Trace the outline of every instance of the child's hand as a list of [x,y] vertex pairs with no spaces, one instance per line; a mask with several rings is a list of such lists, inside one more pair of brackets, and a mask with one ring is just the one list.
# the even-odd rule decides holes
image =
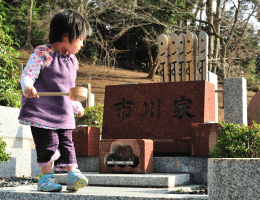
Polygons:
[[82,111],[78,113],[77,116],[77,117],[81,117],[84,116],[84,111]]
[[27,98],[33,98],[34,97],[39,98],[39,96],[34,94],[38,93],[37,92],[35,88],[31,86],[28,86],[26,90],[24,92],[24,96]]

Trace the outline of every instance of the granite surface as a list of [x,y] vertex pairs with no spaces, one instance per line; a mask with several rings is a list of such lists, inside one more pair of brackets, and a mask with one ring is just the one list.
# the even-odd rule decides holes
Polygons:
[[260,158],[218,158],[214,159],[212,158],[208,160],[208,187],[209,191],[208,192],[209,199],[214,200],[225,199],[248,200],[256,200],[260,199],[260,192],[259,188],[260,182]]
[[[106,173],[84,172],[82,173],[88,180],[89,185],[94,186],[108,186],[119,187],[117,186],[126,187],[146,187],[167,188],[171,188],[190,184],[190,174],[186,173],[180,174],[175,173],[167,174],[163,173],[141,174],[124,174]],[[67,174],[55,174],[55,179],[61,184],[67,184]]]
[[73,199],[82,200],[88,199],[89,200],[146,200],[162,200],[166,199],[173,200],[177,199],[180,200],[203,200],[208,199],[208,195],[197,195],[175,194],[166,194],[172,189],[152,188],[142,188],[120,187],[99,187],[93,186],[85,187],[80,189],[76,192],[70,192],[66,191],[66,186],[63,186],[62,192],[38,192],[35,186],[21,186],[14,188],[8,188],[0,189],[0,198],[8,200],[50,200],[69,200]]
[[[213,84],[214,84],[215,88],[216,91],[218,88],[218,76],[215,74],[209,71],[208,74],[208,79],[209,79],[208,81]],[[215,112],[216,110],[215,115],[215,121],[217,124],[218,120],[218,93],[215,93]]]
[[0,119],[0,137],[22,138],[32,139],[33,138],[31,133],[30,126],[24,125],[19,124],[18,120],[19,112],[20,114],[20,110],[19,108],[15,108],[3,106],[0,106],[0,114],[1,112]]
[[[99,162],[99,172],[102,173],[114,172],[115,173],[153,173],[153,141],[148,139],[103,139],[100,141]],[[113,162],[119,162],[122,164],[108,164],[112,161]],[[123,164],[121,163],[125,161],[126,162],[134,162],[131,164]]]
[[154,157],[153,167],[154,169],[154,173],[189,173],[190,175],[190,182],[196,184],[207,184],[207,178],[208,162],[208,158],[206,157],[201,157],[193,156],[191,157]]
[[194,123],[193,125],[192,123],[193,130],[191,140],[191,155],[194,156],[209,156],[209,155],[212,151],[214,147],[214,145],[217,141],[217,136],[219,136],[219,129],[220,125],[217,123]]
[[247,125],[247,88],[246,79],[242,77],[240,78],[228,78],[224,79],[224,119],[226,123],[243,124]]
[[[153,172],[156,173],[190,173],[191,183],[198,184],[207,184],[207,179],[208,161],[208,157],[201,157],[194,156],[190,157],[153,157]],[[77,159],[80,171],[85,172],[98,172],[99,170],[99,158],[97,157],[81,157]]]
[[10,154],[11,154],[11,159],[7,162],[3,162],[0,166],[0,177],[7,178],[11,177],[12,176],[17,176],[22,177],[23,175],[26,176],[38,176],[42,173],[41,172],[40,168],[37,163],[37,157],[35,149],[31,149],[13,148],[9,148],[5,151]]
[[259,124],[260,124],[260,89],[253,97],[250,102],[247,109],[248,117],[248,125],[251,125],[253,121]]
[[190,134],[192,130],[191,123],[202,123],[208,121],[215,121],[215,86],[207,81],[189,81],[187,82],[176,82],[160,83],[142,84],[106,86],[105,93],[104,109],[102,135],[102,139],[152,139],[154,142],[154,152],[183,152],[190,153]]
[[80,169],[81,172],[98,172],[99,170],[99,157],[77,157],[78,169]]
[[89,127],[91,126],[84,127],[80,127],[78,126],[73,130],[72,135],[72,141],[73,139],[76,155],[78,157],[97,157],[99,154],[99,149],[100,133],[100,129],[96,127]]

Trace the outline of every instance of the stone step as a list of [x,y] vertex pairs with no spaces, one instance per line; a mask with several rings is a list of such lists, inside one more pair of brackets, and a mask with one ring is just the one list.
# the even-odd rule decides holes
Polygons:
[[[94,186],[102,186],[125,187],[147,187],[166,188],[170,188],[179,186],[188,185],[190,184],[190,174],[164,174],[160,173],[144,174],[113,174],[109,173],[109,174],[104,173],[92,172],[83,172],[83,173],[86,177],[88,180],[89,185]],[[55,178],[58,182],[59,183],[65,185],[67,184],[67,174],[54,174]]]
[[110,187],[90,186],[79,189],[77,192],[70,192],[66,191],[66,186],[63,187],[61,192],[41,192],[37,191],[37,185],[31,185],[29,186],[24,186],[4,188],[0,188],[0,199],[8,199],[10,200],[15,199],[26,200],[30,199],[45,200],[56,200],[60,199],[65,200],[77,199],[100,200],[118,200],[116,199],[125,200],[185,200],[204,200],[208,199],[208,195],[182,194],[169,194],[172,189],[166,188],[144,188],[122,187]]
[[[156,173],[187,173],[191,174],[191,183],[198,184],[207,184],[207,176],[208,162],[208,158],[206,157],[202,157],[189,156],[185,157],[153,157],[153,172]],[[77,157],[77,161],[79,170],[83,172],[99,172],[99,158],[97,157]]]

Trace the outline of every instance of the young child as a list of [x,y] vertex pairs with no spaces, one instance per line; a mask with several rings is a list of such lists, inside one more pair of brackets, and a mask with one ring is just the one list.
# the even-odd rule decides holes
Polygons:
[[75,83],[78,66],[78,62],[74,54],[78,52],[83,45],[83,40],[91,36],[91,29],[89,23],[78,13],[72,10],[63,10],[56,14],[50,23],[49,44],[38,46],[34,49],[21,76],[21,83],[23,92],[22,99],[22,105],[18,119],[20,124],[30,125],[37,153],[37,162],[41,170],[43,175],[38,182],[37,190],[42,191],[61,191],[62,187],[55,179],[52,173],[53,164],[56,171],[68,171],[67,190],[71,190],[75,191],[88,184],[88,180],[77,168],[77,164],[74,146],[72,139],[72,131],[75,127],[74,112],[79,117],[84,116],[84,110],[79,102],[70,100],[70,96],[40,96],[36,95],[37,92],[68,92],[70,88],[75,87]]

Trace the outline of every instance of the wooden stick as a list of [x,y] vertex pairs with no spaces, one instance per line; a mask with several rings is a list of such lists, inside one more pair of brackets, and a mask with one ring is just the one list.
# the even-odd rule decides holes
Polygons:
[[43,96],[70,96],[70,93],[69,92],[65,93],[59,92],[42,92],[40,93],[36,93],[36,95]]

